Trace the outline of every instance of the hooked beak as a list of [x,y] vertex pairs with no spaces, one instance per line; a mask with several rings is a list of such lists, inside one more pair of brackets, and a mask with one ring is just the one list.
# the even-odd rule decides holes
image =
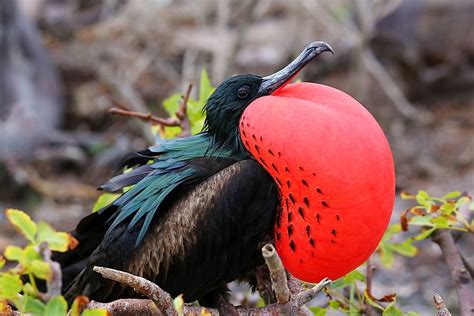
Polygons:
[[299,56],[288,65],[286,67],[272,75],[264,77],[258,92],[258,95],[270,95],[289,81],[307,64],[314,58],[320,54],[324,52],[328,51],[334,54],[332,48],[326,43],[321,41],[317,41],[312,43],[307,46]]

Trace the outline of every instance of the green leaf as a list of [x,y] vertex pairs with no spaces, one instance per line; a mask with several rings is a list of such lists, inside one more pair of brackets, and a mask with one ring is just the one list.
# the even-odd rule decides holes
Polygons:
[[32,245],[28,245],[30,246],[25,247],[22,258],[20,260],[20,264],[23,266],[28,268],[34,259],[35,260],[41,260],[41,256],[39,254]]
[[0,270],[3,268],[6,262],[7,261],[3,258],[5,257],[0,256]]
[[384,310],[384,308],[377,303],[368,295],[367,291],[368,290],[364,291],[364,298],[365,300],[368,304],[381,310]]
[[199,100],[200,104],[204,105],[209,97],[215,89],[213,87],[209,79],[208,73],[207,72],[205,68],[202,68],[201,73],[200,81]]
[[403,316],[403,312],[399,309],[393,305],[392,305],[386,309],[383,313],[382,315],[385,316]]
[[399,223],[395,224],[393,224],[389,226],[388,231],[389,232],[393,234],[401,232],[402,228],[401,230],[401,224]]
[[5,258],[11,261],[20,261],[23,255],[24,251],[22,248],[15,246],[7,246],[7,247],[4,253]]
[[400,197],[405,200],[411,199],[415,199],[415,195],[410,194],[406,192],[401,192]]
[[52,275],[51,266],[50,268],[49,264],[43,261],[39,260],[33,260],[30,265],[29,268],[31,271],[37,278],[49,281]]
[[417,248],[411,244],[412,240],[409,239],[397,244],[395,243],[391,245],[392,250],[404,256],[411,257],[415,256],[417,253]]
[[9,221],[14,225],[16,229],[20,231],[29,241],[34,243],[34,239],[36,232],[36,224],[31,220],[30,216],[22,211],[15,209],[6,209],[6,215]]
[[461,196],[461,192],[459,191],[453,191],[448,193],[444,195],[443,195],[442,199],[453,199],[458,197]]
[[316,316],[325,316],[327,312],[327,309],[325,308],[312,306],[308,308],[310,309],[310,311]]
[[470,203],[468,207],[468,208],[470,211],[474,211],[474,201]]
[[174,116],[175,114],[179,109],[179,103],[181,100],[181,94],[179,94],[178,93],[170,96],[163,101],[163,106],[166,111],[170,116]]
[[183,295],[178,295],[173,301],[173,305],[175,309],[178,314],[179,315],[183,315],[183,310],[184,304]]
[[460,198],[456,201],[455,205],[458,210],[461,206],[462,206],[467,203],[471,200],[470,197],[466,196],[464,196]]
[[107,310],[103,309],[87,309],[82,312],[81,316],[106,316],[110,315]]
[[344,276],[343,278],[346,283],[354,283],[356,280],[365,281],[365,276],[360,272],[356,270],[354,270]]
[[432,232],[433,232],[437,229],[434,227],[432,228],[426,229],[424,230],[419,234],[413,237],[413,239],[418,241],[423,240],[430,236]]
[[120,195],[121,194],[116,193],[111,193],[105,192],[107,193],[102,193],[98,198],[93,207],[92,212],[95,212],[109,205],[117,199]]
[[257,307],[265,307],[266,305],[265,301],[262,297],[258,297],[260,298],[257,300]]
[[436,228],[447,228],[449,227],[448,220],[446,217],[441,216],[439,217],[433,218],[431,222],[433,223]]
[[23,287],[23,285],[19,275],[10,273],[1,273],[0,276],[0,295],[1,297],[10,298],[14,298],[19,294]]
[[71,239],[72,238],[68,233],[62,232],[57,232],[48,224],[44,222],[40,222],[37,224],[38,232],[37,230],[36,240],[38,244],[45,242],[47,243],[49,248],[53,251],[64,252],[68,250],[70,245]]
[[456,208],[456,207],[455,203],[449,201],[445,203],[440,208],[443,213],[450,215]]
[[47,304],[44,311],[44,314],[48,316],[51,315],[58,316],[62,316],[67,314],[67,303],[63,296],[56,296],[51,299]]
[[429,200],[430,198],[429,194],[426,191],[420,190],[417,195],[418,196],[419,196],[425,199],[425,200]]
[[393,266],[394,260],[393,252],[389,247],[385,246],[380,248],[381,251],[380,256],[381,262],[384,267],[389,268]]
[[432,222],[430,221],[434,218],[432,216],[428,215],[424,216],[415,216],[410,219],[409,222],[410,225],[419,226],[433,226]]
[[23,290],[24,294],[29,294],[27,295],[35,296],[37,293],[36,289],[33,287],[31,283],[25,283],[23,286]]
[[330,284],[330,288],[334,289],[338,289],[346,287],[349,285],[347,282],[345,282],[344,278],[340,278],[335,281],[334,281]]
[[33,315],[44,315],[49,316],[49,314],[45,314],[45,304],[38,299],[35,298],[28,295],[25,295],[19,299],[19,309],[24,313],[29,313]]
[[341,305],[340,302],[334,300],[330,300],[328,305],[331,309],[336,310],[338,310]]

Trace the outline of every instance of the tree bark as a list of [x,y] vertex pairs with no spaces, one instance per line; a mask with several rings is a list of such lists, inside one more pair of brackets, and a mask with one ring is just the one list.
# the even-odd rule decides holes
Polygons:
[[463,316],[469,316],[474,314],[474,290],[472,277],[463,263],[462,259],[452,236],[450,232],[446,230],[442,230],[434,233],[432,240],[438,244],[442,251],[443,255],[451,273],[451,276],[458,294],[460,313]]

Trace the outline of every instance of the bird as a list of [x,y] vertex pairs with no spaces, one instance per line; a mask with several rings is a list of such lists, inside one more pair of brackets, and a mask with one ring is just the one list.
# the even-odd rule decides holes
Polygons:
[[64,295],[69,302],[81,294],[97,301],[106,302],[137,295],[132,290],[119,283],[99,277],[92,267],[100,266],[121,270],[151,280],[174,297],[181,294],[186,302],[198,301],[203,306],[215,307],[226,294],[228,283],[237,279],[255,281],[255,269],[264,263],[261,253],[262,246],[273,241],[285,267],[290,273],[304,281],[316,282],[325,277],[338,277],[357,267],[373,252],[388,223],[394,198],[394,175],[393,162],[388,142],[376,121],[358,102],[337,89],[311,83],[291,83],[292,79],[311,61],[321,53],[334,51],[327,43],[319,41],[310,44],[289,64],[275,74],[263,77],[251,74],[234,76],[221,83],[208,99],[204,107],[206,121],[202,132],[192,136],[160,141],[147,149],[130,155],[124,165],[133,170],[112,178],[100,188],[107,192],[123,192],[114,202],[80,221],[72,235],[80,242],[74,250],[53,256],[62,266]]

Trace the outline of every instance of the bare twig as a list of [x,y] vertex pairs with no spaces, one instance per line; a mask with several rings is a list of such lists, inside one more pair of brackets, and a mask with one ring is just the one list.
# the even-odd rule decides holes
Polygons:
[[163,126],[172,127],[179,127],[183,130],[179,135],[183,137],[191,135],[191,126],[187,112],[187,105],[190,95],[192,88],[192,83],[190,83],[186,91],[181,100],[178,111],[175,113],[177,118],[163,118],[155,116],[151,112],[146,113],[131,111],[121,104],[117,102],[115,102],[117,106],[109,108],[108,112],[112,114],[130,117],[135,117],[143,121],[148,122],[152,124]]
[[109,303],[102,303],[94,301],[90,302],[87,308],[90,309],[95,308],[104,309],[108,311],[115,316],[136,315],[148,315],[152,316],[159,315],[164,315],[151,300],[143,299],[120,299]]
[[191,126],[188,115],[187,114],[187,104],[193,87],[192,83],[190,83],[182,100],[180,104],[179,110],[175,113],[179,121],[179,125],[182,129],[181,136],[185,137],[186,136],[190,136],[191,134]]
[[127,110],[121,109],[117,107],[113,107],[108,110],[109,113],[124,116],[135,117],[147,122],[164,126],[170,126],[175,127],[180,125],[178,120],[173,118],[162,118],[154,116],[150,113],[141,113]]
[[442,298],[439,294],[435,293],[434,292],[433,297],[434,304],[437,310],[437,316],[451,316],[451,314],[449,311],[446,307]]
[[464,254],[460,251],[459,252],[464,265],[470,274],[473,279],[474,277],[474,269],[470,262],[469,261]]
[[287,280],[286,272],[282,264],[281,260],[277,254],[274,246],[270,244],[266,244],[262,249],[262,254],[269,269],[270,275],[272,282],[273,289],[275,293],[278,304],[286,304],[290,299],[290,291],[288,287]]
[[[366,290],[369,296],[372,297],[372,280],[373,272],[375,269],[375,267],[372,263],[371,265],[370,256],[367,261],[366,283]],[[374,311],[371,305],[367,304],[366,303],[365,311],[367,316],[372,316],[374,315]]]
[[311,300],[315,298],[320,291],[325,287],[330,284],[331,280],[327,278],[325,278],[322,280],[312,288],[301,292],[296,295],[292,300],[291,305],[291,314],[294,315],[297,313],[299,309]]
[[39,247],[39,252],[42,257],[46,263],[50,265],[51,271],[51,277],[47,283],[47,291],[42,298],[44,301],[48,301],[52,298],[56,296],[61,296],[62,280],[62,272],[60,264],[56,262],[51,259],[51,251],[46,243],[42,243]]
[[101,274],[105,278],[124,284],[131,287],[136,291],[144,295],[152,300],[161,311],[167,315],[177,315],[177,313],[173,306],[173,300],[169,294],[161,289],[158,285],[144,278],[133,275],[125,272],[107,268],[96,266],[92,269]]
[[441,249],[447,265],[451,273],[451,276],[457,291],[459,299],[460,313],[463,316],[473,315],[474,311],[474,286],[472,277],[464,265],[453,238],[449,231],[445,230],[435,231],[432,237],[433,241],[438,244]]

